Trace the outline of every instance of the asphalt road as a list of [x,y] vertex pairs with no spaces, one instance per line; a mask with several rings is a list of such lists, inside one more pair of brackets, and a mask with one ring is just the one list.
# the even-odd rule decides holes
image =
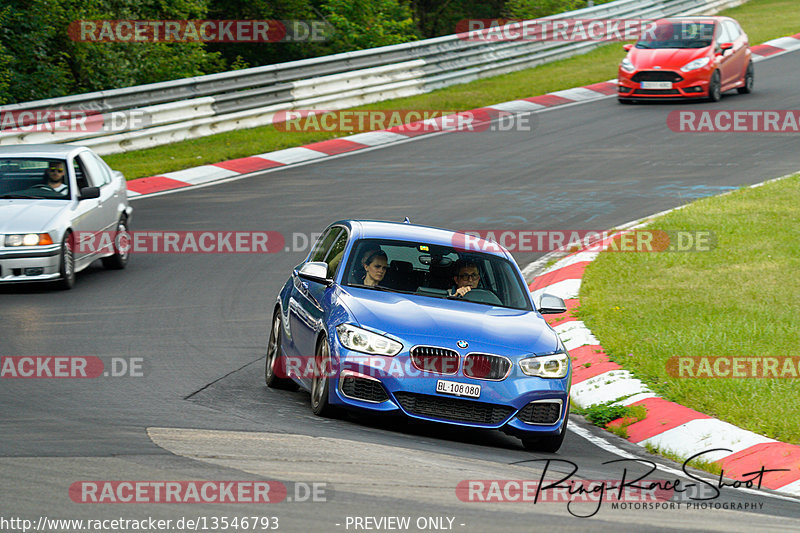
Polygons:
[[[671,132],[666,117],[674,109],[800,109],[800,52],[759,63],[753,95],[727,94],[720,103],[619,106],[613,98],[536,114],[533,130],[443,134],[275,171],[220,185],[134,201],[133,230],[268,230],[283,233],[290,250],[268,255],[232,254],[150,254],[134,256],[125,272],[107,271],[96,265],[79,275],[75,290],[59,293],[40,286],[0,287],[0,356],[92,356],[142,362],[142,375],[91,379],[0,379],[0,517],[111,518],[260,515],[278,516],[283,531],[349,531],[347,516],[451,517],[457,531],[584,531],[588,530],[695,531],[796,530],[800,503],[729,488],[714,502],[743,503],[757,507],[746,512],[703,508],[612,510],[608,503],[591,519],[572,516],[564,503],[460,503],[453,490],[461,479],[537,479],[545,465],[531,458],[574,461],[583,479],[620,479],[621,466],[603,463],[619,456],[572,431],[558,455],[524,453],[517,440],[500,434],[366,419],[324,420],[311,416],[307,394],[266,390],[262,372],[270,309],[291,268],[308,253],[301,240],[339,218],[403,220],[455,229],[602,230],[704,197],[800,170],[797,134],[695,134]],[[255,505],[75,504],[68,495],[69,485],[80,480],[184,480],[188,479],[263,480],[328,483],[327,502]],[[643,454],[622,440],[602,435],[630,454]],[[532,252],[515,254],[521,266],[542,255]],[[674,479],[675,472],[661,469],[654,478]],[[550,470],[567,468],[566,463],[553,463]],[[581,434],[600,433],[585,426]]]

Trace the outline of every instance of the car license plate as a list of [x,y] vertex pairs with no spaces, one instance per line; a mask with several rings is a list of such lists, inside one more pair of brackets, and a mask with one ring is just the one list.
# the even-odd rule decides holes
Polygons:
[[641,83],[641,88],[646,89],[672,89],[672,82],[662,81],[645,81]]
[[454,382],[443,380],[437,380],[436,392],[439,393],[476,398],[480,397],[481,386],[472,384]]

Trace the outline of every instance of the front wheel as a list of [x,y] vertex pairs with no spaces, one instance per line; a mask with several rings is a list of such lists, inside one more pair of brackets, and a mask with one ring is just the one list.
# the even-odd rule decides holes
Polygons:
[[114,255],[102,258],[102,263],[105,268],[110,269],[124,269],[127,265],[130,253],[130,236],[128,232],[127,222],[125,217],[121,217],[117,225],[114,237]]
[[751,93],[754,85],[754,66],[752,60],[748,65],[745,75],[744,82],[744,86],[737,88],[738,94],[747,94]]
[[720,101],[721,97],[721,79],[720,74],[717,69],[712,75],[711,79],[709,83],[708,96],[709,101],[716,102]]
[[524,448],[529,451],[553,453],[557,452],[560,448],[565,437],[568,423],[569,410],[567,412],[560,433],[554,436],[534,437],[521,437]]
[[74,255],[72,243],[73,239],[71,233],[67,233],[63,238],[60,254],[60,263],[59,272],[61,276],[57,283],[58,288],[65,290],[69,290],[73,288],[75,283],[75,268]]
[[312,411],[315,415],[323,417],[329,417],[334,414],[335,410],[329,403],[330,381],[331,359],[327,339],[323,338],[319,343],[315,356],[315,362],[314,375],[312,380],[311,395],[311,405]]
[[273,388],[287,390],[296,390],[297,386],[295,382],[289,378],[280,376],[281,372],[285,368],[284,361],[280,356],[281,350],[282,328],[280,311],[277,311],[274,316],[268,342],[265,367],[265,383],[268,387]]

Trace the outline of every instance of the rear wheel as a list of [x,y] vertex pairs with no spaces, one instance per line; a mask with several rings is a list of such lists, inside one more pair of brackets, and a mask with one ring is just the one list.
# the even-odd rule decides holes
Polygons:
[[738,94],[747,94],[751,93],[754,85],[754,66],[752,60],[748,65],[745,75],[744,82],[744,86],[737,88]]
[[75,268],[73,246],[72,247],[73,240],[72,233],[67,233],[62,242],[60,254],[60,263],[59,272],[61,277],[56,283],[58,287],[63,290],[68,290],[73,288],[75,283]]
[[720,74],[717,69],[712,75],[711,79],[709,83],[708,95],[708,99],[713,102],[718,102],[721,98],[721,79]]
[[281,370],[285,368],[284,361],[280,356],[281,350],[281,345],[282,331],[280,311],[276,311],[271,327],[267,348],[265,368],[265,382],[268,387],[273,388],[287,390],[296,390],[297,386],[295,382],[287,377],[281,377]]
[[328,401],[330,389],[330,381],[331,359],[327,339],[323,338],[318,345],[315,356],[315,362],[314,375],[312,380],[311,395],[311,403],[312,411],[316,416],[329,417],[335,413],[335,408],[330,405]]
[[118,222],[115,232],[113,245],[115,254],[111,256],[102,258],[102,263],[105,268],[110,269],[124,269],[128,263],[130,251],[130,238],[126,219],[123,215]]

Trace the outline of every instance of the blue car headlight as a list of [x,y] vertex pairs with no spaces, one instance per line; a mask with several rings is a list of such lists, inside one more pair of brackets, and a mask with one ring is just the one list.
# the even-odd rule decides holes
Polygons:
[[349,324],[340,324],[336,328],[341,344],[347,349],[364,353],[375,355],[393,356],[400,352],[403,346],[402,344],[389,338],[369,331]]
[[522,370],[526,375],[547,378],[562,378],[566,376],[569,366],[569,355],[563,352],[550,355],[536,356],[520,360],[519,364]]

